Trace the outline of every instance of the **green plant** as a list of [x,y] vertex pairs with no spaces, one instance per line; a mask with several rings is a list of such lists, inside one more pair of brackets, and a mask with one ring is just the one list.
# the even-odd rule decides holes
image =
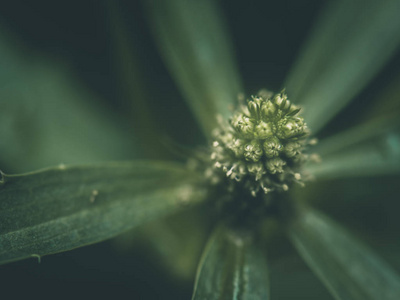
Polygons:
[[[177,149],[190,159],[188,164],[154,160],[71,166],[67,164],[41,171],[13,176],[2,174],[0,194],[0,259],[5,262],[64,251],[110,238],[131,228],[166,215],[183,212],[182,226],[187,226],[196,210],[209,215],[216,228],[206,246],[200,264],[195,286],[194,299],[268,299],[270,291],[266,253],[271,253],[271,259],[278,257],[284,243],[282,236],[286,235],[309,266],[337,299],[397,299],[400,294],[400,282],[397,274],[370,250],[324,214],[309,207],[329,205],[327,201],[319,201],[317,194],[329,198],[324,192],[324,182],[305,182],[306,188],[302,190],[303,178],[308,176],[332,184],[339,178],[395,174],[399,172],[398,107],[380,113],[378,108],[366,122],[322,140],[304,153],[303,148],[311,144],[302,117],[315,135],[362,89],[396,49],[400,41],[400,27],[396,17],[399,9],[399,1],[388,1],[384,5],[370,0],[362,14],[354,16],[359,7],[352,2],[343,1],[331,5],[285,84],[290,99],[304,108],[304,112],[289,104],[284,93],[272,97],[263,91],[246,105],[236,105],[237,97],[243,89],[232,57],[230,45],[214,3],[210,1],[174,1],[146,1],[156,39],[166,62],[209,143],[206,149]],[[133,112],[140,126],[145,124],[141,140],[145,149],[160,139],[159,129],[143,116],[152,114],[137,97]],[[109,123],[98,122],[101,129],[89,128],[84,136],[96,136],[112,154],[120,133]],[[129,50],[121,30],[116,37],[117,48],[122,59],[121,70],[130,73]],[[75,151],[74,144],[66,145],[60,142],[50,153],[54,156],[63,151]],[[153,235],[162,241],[162,227],[154,226]],[[356,183],[365,189],[365,181],[354,180],[351,193],[357,193]],[[177,250],[176,258],[189,256],[183,247]],[[91,111],[83,106],[81,118],[90,117]],[[230,119],[232,106],[242,110]],[[216,115],[232,122],[218,124]],[[342,40],[333,40],[331,36],[341,36]],[[73,130],[81,130],[72,121]],[[118,15],[114,11],[113,16],[118,23]],[[349,209],[351,204],[340,203]],[[52,121],[47,126],[59,123]]]

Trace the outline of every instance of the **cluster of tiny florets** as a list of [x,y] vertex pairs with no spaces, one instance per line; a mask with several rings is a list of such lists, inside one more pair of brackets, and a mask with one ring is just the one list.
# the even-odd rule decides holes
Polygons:
[[300,167],[308,157],[302,152],[307,143],[308,129],[302,117],[298,116],[300,108],[291,104],[284,92],[274,95],[266,92],[254,97],[247,101],[247,105],[240,105],[229,121],[220,120],[220,126],[213,133],[214,141],[212,145],[211,159],[213,164],[212,168],[208,170],[208,175],[212,182],[217,183],[226,178],[231,181],[230,187],[242,186],[249,190],[254,197],[261,191],[267,193],[272,191],[287,190],[292,182],[302,183],[302,178]]

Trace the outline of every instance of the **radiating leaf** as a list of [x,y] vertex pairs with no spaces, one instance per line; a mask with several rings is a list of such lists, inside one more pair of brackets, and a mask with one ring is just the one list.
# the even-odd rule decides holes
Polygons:
[[234,61],[232,47],[223,23],[222,18],[214,1],[210,0],[198,1],[174,0],[167,1],[159,0],[147,1],[150,18],[160,50],[174,78],[207,137],[216,126],[216,114],[221,114],[225,116],[229,113],[228,107],[235,103],[239,94],[242,90],[238,71]]
[[66,66],[57,61],[41,57],[24,47],[17,47],[1,30],[0,47],[0,158],[0,167],[3,171],[10,170],[14,172],[25,172],[62,163],[82,163],[131,158],[135,149],[134,137],[127,131],[123,121],[107,108],[103,106],[102,101],[87,91],[83,85]]
[[384,116],[372,119],[327,138],[321,140],[312,150],[322,156],[339,153],[342,149],[370,141],[375,138],[389,134],[392,131],[399,131],[400,127],[399,118],[400,117],[398,113],[389,113]]
[[339,151],[334,154],[322,156],[322,161],[319,163],[312,163],[306,166],[307,171],[316,177],[316,179],[327,179],[351,177],[373,176],[400,173],[400,136],[394,133],[390,133],[382,137],[383,141],[374,145],[362,145],[358,147],[352,147],[348,150]]
[[77,167],[60,167],[23,175],[12,176],[4,175],[3,182],[0,186],[0,262],[12,261],[36,255],[43,255],[67,250],[104,240],[155,218],[177,211],[183,207],[203,200],[205,196],[204,189],[194,184],[201,182],[199,177],[178,164],[159,162],[110,163],[98,165]]
[[289,236],[297,250],[309,266],[323,282],[336,299],[345,300],[354,300],[358,299],[363,300],[395,300],[399,299],[400,291],[400,277],[384,262],[371,251],[367,246],[363,245],[337,224],[320,213],[307,209],[300,211],[294,220],[288,226],[288,230]]
[[389,0],[379,1],[369,0],[361,2],[341,0],[331,2],[314,27],[314,31],[304,48],[293,70],[287,79],[286,86],[290,97],[305,106],[303,115],[313,132],[317,132],[365,86],[389,59],[400,44],[400,19],[398,15],[400,11],[400,0]]
[[115,70],[119,85],[120,93],[125,100],[123,104],[129,115],[130,124],[135,128],[140,128],[135,135],[140,141],[139,147],[145,150],[147,157],[165,158],[166,151],[162,147],[160,140],[163,135],[161,125],[152,113],[149,107],[148,101],[151,93],[146,93],[146,89],[150,90],[144,77],[143,64],[141,63],[137,47],[133,47],[139,42],[136,31],[132,30],[129,31],[119,5],[120,1],[107,1],[107,12],[109,13],[111,34],[113,42],[111,44]]
[[199,267],[194,290],[193,299],[221,300],[234,299],[248,300],[269,299],[269,285],[268,280],[267,267],[264,255],[257,246],[250,232],[241,232],[225,228],[218,228],[210,239],[203,254]]

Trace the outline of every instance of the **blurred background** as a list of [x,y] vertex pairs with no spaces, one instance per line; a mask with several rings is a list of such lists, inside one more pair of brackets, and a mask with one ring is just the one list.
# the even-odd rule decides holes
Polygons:
[[[27,172],[63,163],[72,164],[147,158],[177,159],[167,146],[146,133],[147,128],[154,126],[166,140],[172,140],[179,145],[204,146],[205,139],[163,62],[154,41],[146,11],[142,1],[24,1],[16,0],[1,4],[0,14],[0,169],[7,174]],[[41,263],[33,259],[0,266],[0,285],[3,299],[17,299],[24,296],[38,296],[43,299],[85,298],[102,299],[112,297],[118,299],[190,299],[193,285],[195,267],[208,231],[208,224],[203,224],[204,231],[197,233],[200,237],[193,252],[194,261],[181,273],[168,271],[170,265],[161,259],[149,240],[145,238],[147,231],[141,229],[125,237],[64,253],[43,257]],[[253,1],[231,1],[219,0],[219,4],[233,42],[236,56],[246,95],[254,94],[262,88],[279,91],[318,15],[326,1],[315,0]],[[318,137],[322,138],[361,121],[383,90],[395,100],[398,93],[400,54],[398,51],[367,87]],[[318,300],[327,295],[324,288],[296,257],[274,264],[273,286],[283,299],[296,299],[301,290],[314,290]],[[349,200],[383,192],[372,187],[362,195],[355,193],[365,188],[366,181],[334,182],[338,189],[330,189],[332,183],[316,187],[326,192],[327,198],[335,198],[343,192]],[[325,208],[357,228],[368,227],[369,213],[378,209],[372,204],[369,210],[357,220],[353,219],[354,208],[344,211],[336,206]],[[379,189],[386,191],[396,185],[397,178],[382,178],[368,184],[380,182]],[[390,202],[382,208],[380,217],[390,219]],[[387,223],[369,228],[377,234],[387,229]],[[178,216],[166,221],[179,228]],[[399,262],[398,258],[392,258],[392,263]]]

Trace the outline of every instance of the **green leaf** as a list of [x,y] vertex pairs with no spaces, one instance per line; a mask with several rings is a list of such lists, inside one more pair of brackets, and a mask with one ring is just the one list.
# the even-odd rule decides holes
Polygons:
[[140,56],[136,45],[140,43],[137,33],[136,28],[128,28],[121,11],[120,1],[107,1],[107,11],[109,15],[109,19],[112,40],[111,47],[113,58],[115,71],[118,80],[120,93],[123,95],[124,100],[122,104],[129,116],[130,125],[134,128],[141,128],[134,134],[140,141],[140,150],[145,153],[147,157],[165,158],[166,152],[161,142],[161,137],[165,134],[160,126],[162,125],[151,110],[148,103],[152,93],[147,93],[148,88],[143,69],[145,67],[140,60]]
[[125,159],[131,158],[135,153],[135,141],[120,116],[116,116],[113,111],[103,105],[103,101],[91,94],[69,69],[58,61],[42,57],[25,47],[20,47],[0,29],[1,36],[0,41],[0,96],[1,100],[0,109],[0,157],[1,169],[21,173],[62,163],[73,164]]
[[322,156],[340,153],[340,151],[348,147],[356,146],[361,143],[364,143],[388,134],[392,131],[399,131],[400,125],[398,121],[399,119],[399,113],[395,112],[396,113],[388,113],[384,116],[377,118],[370,119],[360,124],[345,130],[327,138],[323,139],[315,146],[311,149],[316,153]]
[[205,190],[197,184],[201,182],[200,177],[178,164],[162,162],[144,162],[112,163],[89,166],[68,167],[62,166],[55,168],[23,175],[9,176],[5,174],[0,188],[0,263],[21,259],[35,255],[44,255],[68,250],[107,239],[133,227],[199,202],[205,198]]
[[311,35],[286,82],[286,87],[290,97],[304,106],[303,116],[312,130],[316,132],[329,122],[352,98],[358,94],[389,60],[400,44],[400,19],[398,15],[400,8],[400,0],[377,1],[373,0],[359,1],[350,1],[342,0],[331,2],[314,26],[315,30]]
[[357,299],[364,300],[397,300],[400,294],[400,278],[390,267],[378,257],[366,246],[360,243],[346,231],[334,222],[323,215],[312,210],[303,208],[293,221],[289,223],[288,228],[289,237],[298,251],[305,261],[321,280],[336,299],[345,300],[353,300]]
[[400,97],[400,73],[396,78],[391,81],[387,86],[374,97],[373,105],[367,108],[367,112],[363,112],[361,119],[357,125],[342,131],[332,136],[322,139],[317,145],[313,147],[313,151],[322,156],[330,155],[349,147],[357,146],[361,143],[369,142],[382,136],[388,135],[392,132],[400,132],[400,102],[396,100]]
[[390,133],[382,137],[382,141],[378,143],[369,145],[361,145],[358,147],[352,147],[347,150],[339,151],[334,154],[323,156],[321,163],[310,163],[305,166],[306,170],[318,179],[330,179],[350,177],[356,177],[373,176],[389,174],[396,174],[400,172],[400,136],[394,133]]
[[257,246],[251,233],[234,230],[223,227],[217,229],[210,239],[203,254],[199,267],[192,300],[205,299],[209,300],[224,299],[248,300],[269,299],[269,286],[267,270],[267,266],[264,255]]
[[160,0],[145,1],[148,7],[157,43],[171,73],[181,90],[184,96],[202,128],[206,136],[210,135],[212,129],[216,127],[216,115],[220,114],[226,117],[230,115],[229,106],[233,105],[242,89],[242,85],[233,55],[232,46],[224,26],[222,18],[214,1],[210,0],[197,1],[175,0],[164,1]]

